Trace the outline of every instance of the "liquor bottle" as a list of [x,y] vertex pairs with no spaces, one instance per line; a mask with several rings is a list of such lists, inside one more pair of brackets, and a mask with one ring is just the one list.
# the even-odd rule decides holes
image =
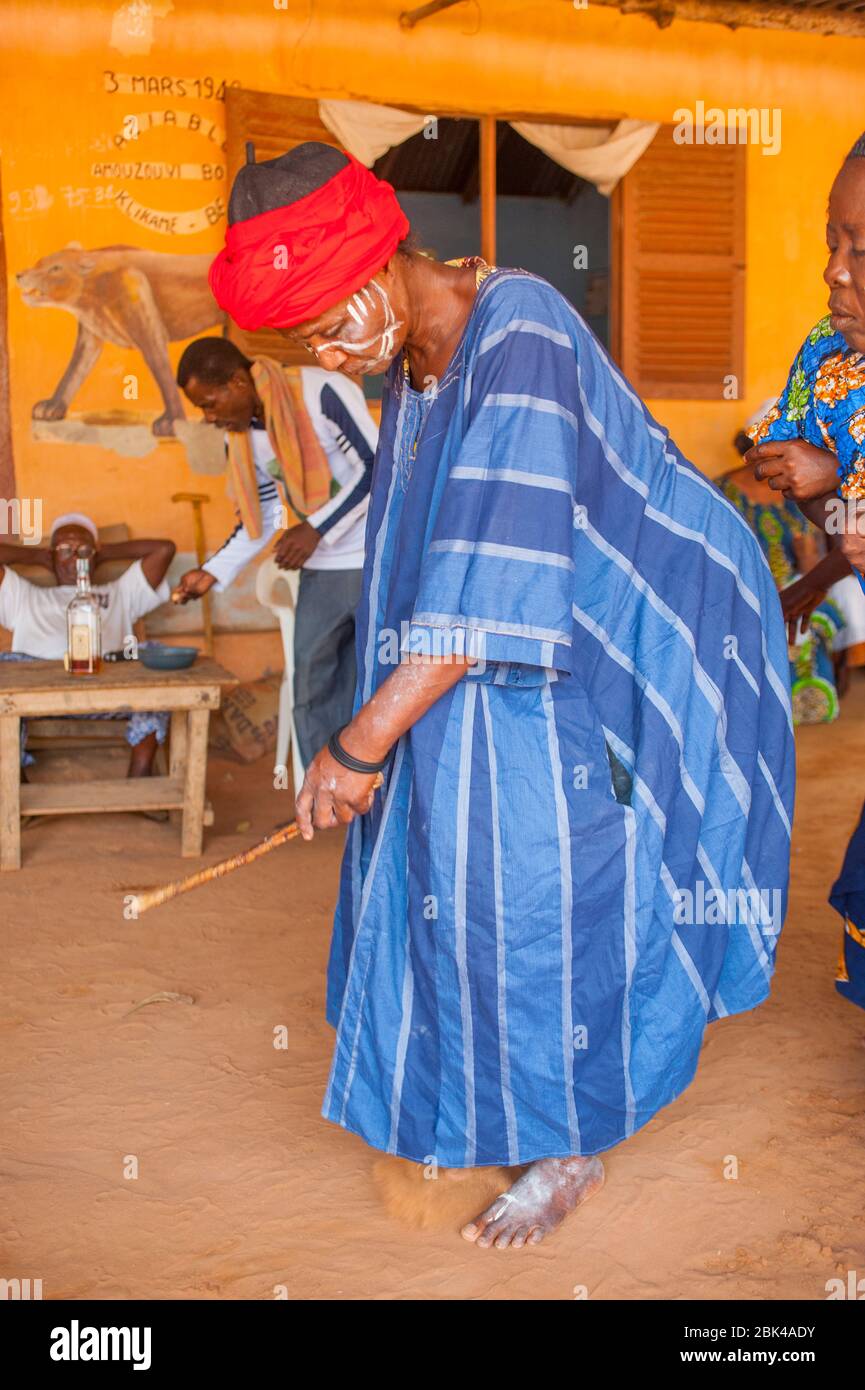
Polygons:
[[76,563],[77,591],[67,608],[67,647],[66,666],[71,675],[94,675],[99,673],[101,666],[101,617],[99,603],[90,586],[89,563],[88,558],[77,558]]

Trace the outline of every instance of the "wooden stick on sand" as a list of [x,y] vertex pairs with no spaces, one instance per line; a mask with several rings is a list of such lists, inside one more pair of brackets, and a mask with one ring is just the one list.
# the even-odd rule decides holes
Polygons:
[[[162,904],[177,896],[223,876],[254,861],[281,845],[297,837],[299,832],[296,820],[281,826],[248,849],[205,869],[199,871],[185,878],[160,887],[133,895],[135,915],[139,916],[151,908]],[[373,783],[374,791],[383,784],[383,776],[378,772]]]
[[155,906],[159,906],[177,896],[223,876],[254,861],[279,846],[297,837],[299,833],[297,823],[293,821],[279,828],[251,847],[218,863],[172,883],[134,895],[134,909],[138,916]]

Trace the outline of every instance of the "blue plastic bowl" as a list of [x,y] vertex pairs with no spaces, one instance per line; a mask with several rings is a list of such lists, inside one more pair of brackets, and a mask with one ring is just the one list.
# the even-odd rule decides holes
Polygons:
[[140,646],[139,651],[139,658],[146,667],[157,670],[174,670],[186,668],[192,665],[199,654],[199,648],[183,646],[173,646],[153,643]]

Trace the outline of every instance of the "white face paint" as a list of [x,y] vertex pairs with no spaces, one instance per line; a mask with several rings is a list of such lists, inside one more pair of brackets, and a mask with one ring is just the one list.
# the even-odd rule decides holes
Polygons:
[[348,302],[347,307],[347,312],[360,326],[369,313],[367,302],[363,299],[359,293],[355,293]]
[[[321,354],[335,348],[343,352],[350,357],[367,359],[370,370],[391,359],[394,352],[396,334],[404,322],[396,319],[388,294],[376,280],[372,280],[369,285],[353,295],[346,305],[349,316],[360,326],[376,306],[375,291],[384,314],[384,325],[381,332],[365,339],[334,339],[312,349],[315,356],[320,359]],[[369,359],[368,354],[377,345],[378,349],[374,356]]]
[[385,324],[382,336],[381,352],[377,361],[388,360],[393,356],[395,346],[394,341],[396,333],[403,323],[396,320],[389,298],[384,291],[374,280],[372,283],[380,294],[385,312]]

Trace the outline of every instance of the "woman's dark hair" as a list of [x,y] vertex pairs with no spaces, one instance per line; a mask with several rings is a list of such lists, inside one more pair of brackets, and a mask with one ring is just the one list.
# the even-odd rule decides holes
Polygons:
[[177,372],[177,382],[182,390],[192,378],[211,385],[225,385],[238,369],[250,370],[252,363],[233,342],[226,338],[206,337],[196,340],[188,345],[181,356]]
[[739,454],[743,457],[753,446],[753,440],[744,430],[740,430],[734,438],[733,444]]

